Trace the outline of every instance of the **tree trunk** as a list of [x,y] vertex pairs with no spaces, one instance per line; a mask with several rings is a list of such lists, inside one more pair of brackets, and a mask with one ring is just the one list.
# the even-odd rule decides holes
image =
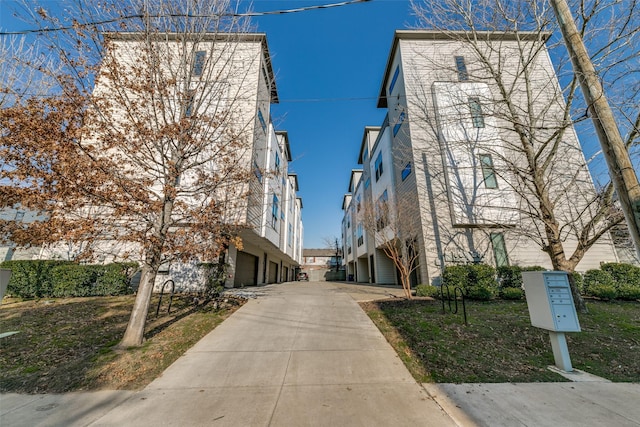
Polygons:
[[584,300],[575,282],[573,275],[573,271],[567,271],[568,277],[569,282],[575,306],[578,311],[584,314],[588,314],[588,309]]
[[145,265],[142,270],[141,280],[127,328],[121,341],[118,345],[118,348],[125,348],[139,346],[143,343],[145,325],[155,281],[156,271],[150,266]]
[[400,274],[401,278],[402,285],[407,299],[412,299],[410,276],[406,271],[401,270]]

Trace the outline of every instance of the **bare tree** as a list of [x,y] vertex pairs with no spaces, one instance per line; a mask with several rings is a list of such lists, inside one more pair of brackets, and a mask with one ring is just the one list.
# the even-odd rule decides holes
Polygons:
[[[76,258],[94,258],[98,255],[140,261],[143,273],[130,320],[120,345],[126,347],[142,343],[148,308],[157,273],[162,264],[173,262],[215,261],[231,242],[242,249],[239,232],[247,226],[247,205],[252,202],[250,184],[254,175],[252,157],[254,134],[260,125],[255,118],[256,106],[269,107],[271,91],[246,82],[262,74],[262,47],[260,39],[247,33],[247,23],[234,17],[232,0],[188,1],[165,0],[94,3],[77,0],[69,26],[48,43],[67,72],[59,77],[61,92],[58,98],[75,107],[72,116],[77,117],[82,125],[65,126],[69,132],[48,142],[45,147],[54,151],[62,139],[76,156],[76,163],[70,160],[59,170],[40,169],[40,175],[52,174],[53,188],[43,188],[36,179],[31,184],[38,188],[40,200],[48,199],[50,232],[45,240],[53,245],[62,240],[88,244],[79,245]],[[13,191],[19,192],[20,172],[28,168],[28,159],[17,145],[12,166]],[[52,13],[41,8],[30,18],[41,27],[66,26]],[[46,105],[39,110],[43,122],[47,121],[48,109]],[[8,129],[21,141],[20,129]],[[102,26],[85,24],[97,21],[109,23]],[[39,138],[47,140],[48,134],[39,131]]]
[[393,264],[407,299],[412,299],[411,282],[411,276],[419,268],[419,237],[420,231],[412,217],[415,213],[415,204],[406,199],[399,200],[393,192],[390,197],[386,191],[376,200],[367,199],[363,203],[362,212],[359,219],[367,233],[368,238],[373,238],[375,248],[381,249]]
[[337,237],[333,236],[326,236],[322,238],[324,244],[327,249],[331,249],[335,251],[335,267],[336,271],[339,271],[341,263],[342,257],[342,248],[341,239]]
[[[487,1],[474,2],[473,8],[467,0],[447,0],[440,2],[425,2],[414,0],[412,6],[422,26],[443,31],[450,39],[461,43],[469,55],[468,80],[486,85],[488,91],[475,93],[477,108],[491,123],[482,124],[495,133],[495,143],[479,143],[477,134],[453,131],[457,136],[448,142],[467,154],[462,165],[443,159],[450,166],[448,178],[467,180],[467,186],[455,181],[461,216],[472,216],[489,227],[502,226],[513,236],[520,236],[538,244],[548,256],[554,269],[573,272],[587,251],[624,218],[612,208],[613,190],[610,184],[603,185],[601,191],[595,192],[572,127],[585,118],[586,107],[576,91],[578,80],[567,72],[567,63],[560,61],[557,71],[562,87],[558,86],[555,76],[546,74],[541,62],[547,54],[544,43],[551,43],[552,54],[561,47],[553,44],[551,34],[556,29],[552,12],[546,2],[533,0],[519,2]],[[601,65],[608,64],[618,69],[609,71],[621,81],[632,82],[633,67],[623,70],[638,59],[638,52],[631,49],[638,37],[638,26],[630,24],[638,20],[638,5],[630,1],[628,10],[617,2],[580,2],[583,34],[593,31],[592,24],[604,25],[603,9],[620,11],[619,26],[607,21],[608,38],[601,40],[595,55]],[[413,117],[413,122],[441,140],[432,104],[425,101],[418,109],[420,117]],[[449,119],[460,122],[461,113],[469,117],[469,94],[449,93]],[[620,116],[628,118],[628,136],[629,146],[637,137],[637,107],[624,100],[621,104]],[[508,186],[494,203],[481,194],[480,187],[497,177]],[[501,32],[510,33],[514,41],[508,49],[500,38],[490,36]],[[574,297],[580,308],[584,305],[577,288],[573,285]],[[498,211],[492,208],[506,202],[509,208]],[[487,154],[485,161],[478,153]],[[476,171],[470,174],[465,168]]]

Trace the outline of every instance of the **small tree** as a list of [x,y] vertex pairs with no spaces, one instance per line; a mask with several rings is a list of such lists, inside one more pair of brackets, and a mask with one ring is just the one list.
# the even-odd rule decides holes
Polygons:
[[373,239],[375,247],[382,250],[387,257],[393,262],[406,297],[412,299],[411,280],[412,275],[419,267],[419,247],[418,236],[419,230],[412,228],[416,221],[410,220],[411,212],[415,212],[415,206],[406,200],[398,201],[395,196],[389,197],[386,192],[375,201],[364,201],[361,220],[368,237]]
[[342,250],[341,239],[337,237],[323,237],[323,241],[327,249],[331,249],[335,251],[335,259],[336,265],[335,263],[336,272],[340,270],[340,268],[342,261]]

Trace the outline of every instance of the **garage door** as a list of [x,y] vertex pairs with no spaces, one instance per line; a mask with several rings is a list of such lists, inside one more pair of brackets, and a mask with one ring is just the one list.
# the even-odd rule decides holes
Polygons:
[[269,266],[268,283],[275,283],[277,282],[278,274],[278,264],[277,264],[273,262],[269,262]]
[[234,287],[257,285],[258,261],[258,257],[247,253],[239,251],[237,254],[236,269],[234,283]]

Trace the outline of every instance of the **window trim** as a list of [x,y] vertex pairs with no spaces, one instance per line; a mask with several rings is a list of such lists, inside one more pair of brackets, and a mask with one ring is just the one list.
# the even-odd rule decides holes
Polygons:
[[[498,182],[492,157],[490,154],[479,154],[479,159],[482,172],[483,176],[483,181],[485,185],[485,188],[492,189],[498,189]],[[488,162],[484,161],[488,158]]]
[[400,70],[399,65],[397,65],[392,78],[389,89],[389,95],[391,95],[397,82],[397,80],[399,76],[399,72]]
[[184,115],[185,118],[192,117],[194,112],[195,90],[191,89],[189,89],[186,94],[185,106]]
[[504,233],[500,232],[490,233],[490,238],[493,250],[494,258],[497,267],[505,266],[509,266],[509,262],[508,253],[504,236]]
[[484,114],[482,110],[482,105],[480,101],[479,97],[468,97],[468,103],[471,114],[472,123],[474,128],[485,128]]
[[397,123],[394,125],[393,130],[393,136],[395,137],[399,131],[406,117],[406,115],[405,111],[402,111],[399,116],[398,119]]
[[275,229],[277,225],[278,217],[279,200],[276,194],[274,192],[272,202],[272,227]]
[[468,73],[465,61],[464,56],[454,56],[454,59],[458,76],[458,81],[467,81],[469,80],[468,75]]
[[377,183],[378,181],[383,174],[384,171],[383,166],[382,152],[379,152],[374,163],[375,171],[375,179]]
[[204,66],[206,61],[206,51],[195,51],[194,58],[192,68],[192,76],[198,76],[196,77],[202,76],[204,70]]
[[258,109],[258,118],[262,128],[265,133],[266,133],[267,129],[267,127],[265,119],[263,114],[262,113],[261,109]]
[[410,162],[409,161],[401,173],[401,180],[404,181],[405,181],[412,171],[412,163]]
[[389,214],[388,197],[388,193],[386,188],[378,199],[376,211],[376,227],[377,231],[383,230],[389,223]]

